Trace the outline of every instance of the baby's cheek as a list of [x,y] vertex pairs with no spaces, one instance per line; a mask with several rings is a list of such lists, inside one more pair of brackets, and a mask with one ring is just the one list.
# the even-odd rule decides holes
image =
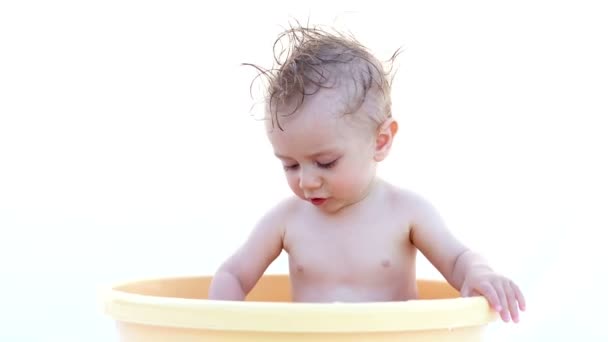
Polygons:
[[346,196],[348,197],[356,194],[360,192],[360,188],[364,186],[364,176],[362,173],[358,173],[348,172],[349,173],[344,173],[340,176],[334,178],[334,182],[333,190],[342,194],[342,196]]
[[287,174],[286,177],[289,186],[294,193],[295,194],[300,197],[304,197],[303,196],[302,192],[299,186],[299,181],[298,177],[293,175]]
[[349,184],[345,185],[350,187],[352,192],[358,197],[362,192],[367,190],[368,186],[374,175],[367,163],[362,165],[358,165],[351,169],[355,171],[351,173],[348,178],[349,180]]

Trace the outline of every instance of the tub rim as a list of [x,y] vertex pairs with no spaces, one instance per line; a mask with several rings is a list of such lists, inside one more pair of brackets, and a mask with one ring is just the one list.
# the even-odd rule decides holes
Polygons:
[[[116,288],[140,281],[158,281],[183,278],[209,278],[206,276],[185,277],[148,278],[122,282],[114,284],[102,291],[104,312],[118,322],[177,328],[250,332],[303,333],[340,333],[394,332],[466,328],[486,325],[497,319],[497,313],[491,309],[486,299],[482,296],[432,299],[419,299],[399,302],[323,303],[267,302],[259,301],[229,301],[158,296],[146,295],[123,291]],[[433,279],[420,278],[416,281],[442,282],[446,281]]]

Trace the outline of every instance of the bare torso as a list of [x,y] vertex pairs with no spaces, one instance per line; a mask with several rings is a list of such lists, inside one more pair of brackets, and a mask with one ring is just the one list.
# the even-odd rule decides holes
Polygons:
[[343,210],[351,210],[347,215],[328,216],[306,202],[301,202],[289,217],[285,231],[283,245],[289,256],[289,265],[293,300],[300,302],[347,302],[396,301],[416,298],[417,294],[415,282],[416,249],[410,241],[409,235],[410,231],[408,213],[396,203],[398,194],[396,189],[383,185],[385,188],[378,192],[372,200]]

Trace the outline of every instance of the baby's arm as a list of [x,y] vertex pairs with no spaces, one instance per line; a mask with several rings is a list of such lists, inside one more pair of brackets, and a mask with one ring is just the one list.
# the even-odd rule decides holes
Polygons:
[[503,320],[508,321],[510,316],[516,323],[519,319],[518,307],[521,311],[525,309],[525,302],[522,294],[518,287],[510,280],[494,272],[486,262],[477,254],[470,250],[454,237],[445,225],[440,216],[432,206],[422,198],[413,195],[407,203],[414,208],[414,219],[411,228],[410,238],[413,243],[441,273],[452,286],[460,291],[463,296],[467,296],[480,294],[486,297],[492,307],[501,314]]
[[221,265],[215,274],[210,285],[208,298],[214,300],[244,300],[246,296],[254,286],[267,268],[281,253],[283,246],[284,218],[285,214],[285,204],[281,204],[263,216],[256,225],[243,245]]

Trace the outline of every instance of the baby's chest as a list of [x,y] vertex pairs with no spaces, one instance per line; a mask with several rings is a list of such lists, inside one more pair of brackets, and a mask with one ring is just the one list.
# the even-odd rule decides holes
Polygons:
[[381,272],[388,273],[392,271],[405,269],[414,260],[413,248],[409,242],[407,230],[399,227],[374,227],[375,229],[364,229],[357,227],[353,229],[331,229],[322,230],[313,228],[309,229],[299,229],[291,232],[288,251],[291,272],[317,277],[323,277],[329,274],[346,278],[364,276]]

